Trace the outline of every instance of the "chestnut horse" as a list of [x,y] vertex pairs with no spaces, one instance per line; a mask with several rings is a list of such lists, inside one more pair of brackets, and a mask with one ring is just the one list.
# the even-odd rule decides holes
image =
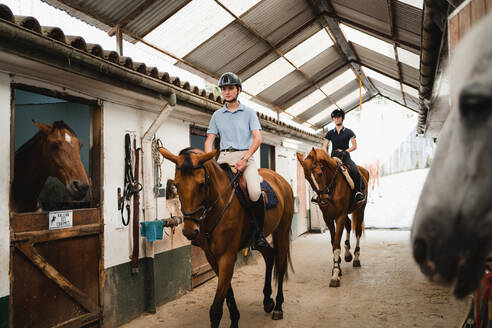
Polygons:
[[10,207],[13,212],[31,212],[39,209],[38,198],[48,176],[56,177],[63,184],[73,200],[80,200],[84,198],[89,188],[88,179],[83,165],[80,158],[80,151],[82,144],[72,129],[62,121],[57,121],[52,124],[33,123],[41,130],[15,152],[14,171],[14,177],[12,186]]
[[[233,185],[226,171],[213,159],[217,150],[205,153],[198,149],[190,148],[183,149],[178,156],[163,148],[159,148],[160,153],[167,159],[176,164],[175,181],[181,203],[181,207],[184,217],[183,234],[196,245],[203,249],[208,261],[219,278],[214,300],[209,313],[212,327],[218,327],[222,316],[224,298],[230,311],[231,327],[237,327],[240,315],[235,302],[231,281],[238,251],[244,247],[252,231],[252,219],[249,212],[244,209],[235,195]],[[282,305],[284,300],[283,293],[283,281],[287,276],[287,267],[290,262],[290,230],[294,209],[294,199],[292,190],[288,182],[275,172],[267,169],[260,169],[259,173],[271,186],[278,198],[278,206],[266,210],[264,232],[273,236],[273,248],[259,249],[265,260],[266,268],[263,303],[265,312],[269,313],[273,310],[272,318],[276,320],[283,318]],[[275,303],[271,297],[272,292],[271,281],[273,266],[278,288]]]
[[[341,160],[330,157],[324,150],[313,148],[304,160],[301,154],[297,153],[297,158],[303,167],[306,180],[308,181],[318,196],[316,200],[323,214],[324,220],[330,231],[331,237],[331,241],[334,255],[332,276],[330,282],[330,287],[339,287],[342,273],[340,265],[341,261],[340,257],[341,247],[340,245],[344,226],[347,231],[345,245],[345,261],[349,262],[353,259],[350,250],[350,220],[347,215],[352,212],[352,225],[355,230],[356,240],[353,267],[360,267],[360,249],[359,244],[363,229],[364,212],[366,204],[366,201],[354,207],[352,201],[352,192],[341,171]],[[358,166],[364,185],[363,193],[367,199],[369,173],[365,168]]]

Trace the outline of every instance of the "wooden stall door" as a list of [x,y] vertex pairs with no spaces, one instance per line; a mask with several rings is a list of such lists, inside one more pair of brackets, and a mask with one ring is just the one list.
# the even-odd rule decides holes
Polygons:
[[204,251],[199,247],[191,245],[191,255],[192,277],[192,288],[193,288],[214,277],[215,277],[215,273],[208,262],[205,255]]
[[38,328],[51,327],[96,327],[100,325],[101,316],[102,247],[101,247],[103,228],[99,208],[72,210],[73,227],[49,230],[49,212],[11,214],[11,249],[10,254],[11,304],[11,327],[34,327]]

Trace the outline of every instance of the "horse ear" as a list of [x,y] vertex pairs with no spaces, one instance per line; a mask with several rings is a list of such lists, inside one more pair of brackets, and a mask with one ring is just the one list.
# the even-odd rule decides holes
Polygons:
[[303,159],[303,155],[301,153],[297,152],[296,154],[297,158],[301,165],[303,165],[304,160]]
[[216,156],[217,151],[216,149],[212,150],[212,151],[199,156],[198,158],[198,162],[201,164],[202,164]]
[[161,147],[159,147],[158,150],[162,155],[165,158],[176,164],[179,157],[175,155],[165,148]]
[[33,122],[40,130],[42,132],[45,134],[49,134],[52,128],[52,125],[42,124],[44,123],[37,122],[33,120]]

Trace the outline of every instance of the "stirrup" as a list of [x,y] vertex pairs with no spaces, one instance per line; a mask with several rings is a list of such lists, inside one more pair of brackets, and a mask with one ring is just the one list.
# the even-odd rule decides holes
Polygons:
[[257,250],[261,248],[271,248],[270,244],[269,244],[264,235],[264,233],[259,233],[255,238],[253,246],[251,247],[253,250]]

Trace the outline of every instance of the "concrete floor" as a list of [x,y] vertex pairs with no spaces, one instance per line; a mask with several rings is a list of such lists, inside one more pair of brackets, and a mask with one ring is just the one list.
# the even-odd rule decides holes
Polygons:
[[[273,321],[270,314],[264,313],[262,305],[262,293],[264,274],[264,262],[259,256],[249,264],[236,269],[232,283],[241,317],[239,323],[241,327],[371,327],[457,327],[465,314],[468,300],[459,301],[453,298],[449,290],[429,283],[420,272],[410,254],[409,231],[383,230],[367,230],[361,242],[361,268],[353,268],[351,264],[342,262],[343,275],[340,288],[328,288],[332,264],[329,233],[304,235],[292,242],[292,256],[295,272],[290,274],[290,278],[284,286],[284,319],[280,321]],[[158,308],[157,314],[151,315],[146,314],[122,327],[128,328],[181,327],[209,327],[208,311],[213,299],[216,283],[216,277],[181,297]],[[229,314],[225,304],[221,327],[229,327]]]

